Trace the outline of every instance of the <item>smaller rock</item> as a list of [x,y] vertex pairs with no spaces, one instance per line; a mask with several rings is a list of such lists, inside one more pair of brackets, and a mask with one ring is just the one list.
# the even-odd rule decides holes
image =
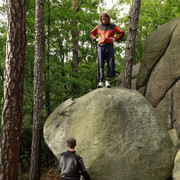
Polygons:
[[180,151],[178,151],[178,152],[175,159],[174,163],[174,167],[172,176],[173,180],[180,180]]
[[[133,68],[132,73],[131,84],[131,88],[132,90],[136,90],[136,86],[138,71],[139,73],[140,64],[141,63],[134,65]],[[122,87],[122,81],[123,73],[121,73],[117,78],[118,83],[118,87]]]
[[177,131],[174,129],[172,129],[168,131],[169,134],[174,146],[178,149],[180,149],[180,139],[179,139]]

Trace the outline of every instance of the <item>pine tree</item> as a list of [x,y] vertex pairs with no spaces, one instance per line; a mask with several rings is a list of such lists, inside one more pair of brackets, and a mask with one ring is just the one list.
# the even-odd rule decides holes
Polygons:
[[5,180],[10,179],[17,180],[18,178],[19,157],[20,147],[20,137],[22,124],[23,114],[23,105],[24,83],[24,67],[25,55],[26,33],[26,25],[25,21],[26,19],[25,14],[26,16],[25,9],[25,0],[20,0],[13,1],[11,0],[6,0],[7,22],[7,30],[6,53],[4,73],[4,101],[2,113],[1,149],[1,179]]
[[40,179],[41,151],[41,146],[42,128],[43,108],[43,58],[44,54],[43,31],[44,10],[44,0],[36,0],[35,13],[35,47],[34,68],[34,83],[33,81],[34,87],[34,94],[33,115],[33,132],[32,143],[31,150],[32,148],[31,157],[30,176],[29,180],[36,180]]

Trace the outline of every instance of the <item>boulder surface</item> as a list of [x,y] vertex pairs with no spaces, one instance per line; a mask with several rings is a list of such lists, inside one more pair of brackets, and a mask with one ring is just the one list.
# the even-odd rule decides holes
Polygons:
[[103,88],[94,90],[87,94],[77,99],[69,99],[56,108],[46,121],[44,127],[44,138],[49,147],[58,159],[59,154],[66,150],[66,146],[65,142],[68,137],[73,137],[77,139],[77,145],[76,149],[78,154],[82,156],[93,180],[165,180],[171,177],[171,176],[175,154],[175,150],[167,131],[162,122],[158,114],[146,99],[141,94],[134,90],[130,90],[117,88]]

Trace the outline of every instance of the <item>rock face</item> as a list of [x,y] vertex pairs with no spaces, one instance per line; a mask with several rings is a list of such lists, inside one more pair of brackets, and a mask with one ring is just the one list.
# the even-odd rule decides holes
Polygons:
[[83,157],[86,165],[93,180],[166,180],[171,176],[175,154],[175,151],[169,136],[160,118],[148,101],[139,93],[137,91],[117,88],[100,88],[102,89],[97,89],[81,97],[74,100],[70,99],[60,105],[49,117],[45,123],[44,128],[44,137],[46,142],[57,158],[60,153],[66,150],[66,146],[65,142],[68,137],[75,137],[77,140],[77,154]]
[[137,87],[138,91],[142,93],[155,108],[162,119],[165,125],[168,130],[174,128],[177,130],[178,134],[180,134],[180,110],[179,112],[180,106],[180,73],[180,17],[175,19],[163,25],[151,34],[146,42],[144,55],[142,63],[138,74],[137,83]]

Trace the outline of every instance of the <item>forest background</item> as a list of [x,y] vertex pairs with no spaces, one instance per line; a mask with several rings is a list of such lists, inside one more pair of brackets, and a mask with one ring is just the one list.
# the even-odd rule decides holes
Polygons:
[[[53,110],[61,103],[70,98],[77,98],[87,93],[96,88],[97,84],[97,66],[97,44],[90,39],[90,32],[99,22],[99,14],[104,11],[107,11],[111,17],[111,22],[116,24],[125,31],[126,35],[123,42],[115,43],[115,54],[117,75],[122,72],[126,41],[129,23],[129,11],[124,11],[125,8],[130,7],[131,3],[131,0],[120,0],[116,2],[112,8],[106,8],[104,0],[95,0],[77,1],[77,6],[80,9],[75,13],[72,7],[72,0],[45,0],[44,23],[44,69],[43,73],[44,77],[43,92],[43,118],[44,122]],[[33,118],[33,78],[34,56],[34,34],[35,12],[35,0],[26,0],[26,34],[27,38],[25,66],[24,93],[23,118],[23,124],[21,136],[20,169],[23,171],[29,170],[31,149]],[[144,45],[146,40],[151,33],[161,25],[180,15],[180,2],[177,0],[142,0],[136,41],[136,49],[135,53],[134,64],[138,63],[142,59],[144,51]],[[1,19],[0,24],[0,112],[2,111],[3,101],[3,80],[4,64],[6,49],[6,23],[4,19]],[[78,35],[78,61],[75,71],[73,67],[73,56],[72,49],[73,45],[72,34],[72,27],[71,22],[73,18],[76,22],[76,31]],[[50,166],[55,162],[55,158],[44,142],[42,137],[41,158],[43,166]],[[3,18],[5,15],[5,6],[3,3],[0,8],[0,12]]]

